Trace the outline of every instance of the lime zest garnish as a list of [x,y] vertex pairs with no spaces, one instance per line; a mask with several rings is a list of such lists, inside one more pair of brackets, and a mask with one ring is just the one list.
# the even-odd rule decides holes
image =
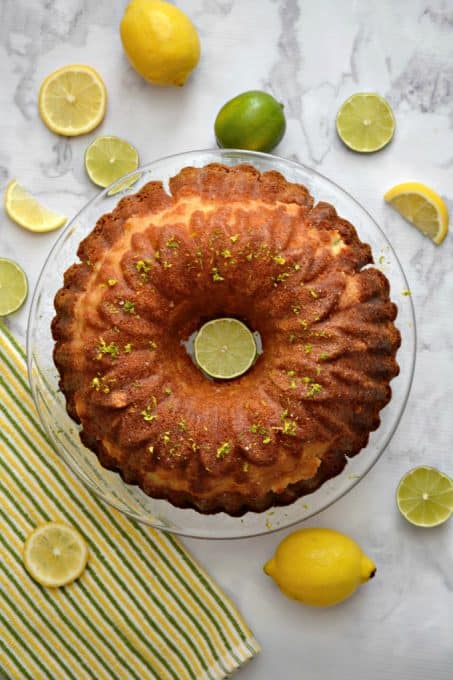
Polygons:
[[217,447],[216,454],[216,458],[218,459],[222,459],[227,455],[230,453],[232,447],[230,442],[224,442],[219,446]]

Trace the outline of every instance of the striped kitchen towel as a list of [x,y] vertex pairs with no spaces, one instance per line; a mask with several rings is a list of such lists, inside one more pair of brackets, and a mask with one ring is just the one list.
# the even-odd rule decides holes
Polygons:
[[[75,479],[49,444],[39,422],[28,385],[24,351],[0,322],[0,674],[15,680],[145,680],[217,680],[228,676],[259,651],[259,646],[235,607],[190,555],[176,538],[133,522],[99,500]],[[21,554],[25,538],[36,525],[57,519],[76,526],[90,545],[90,561],[79,581],[60,589],[46,589],[34,582],[24,569]]]

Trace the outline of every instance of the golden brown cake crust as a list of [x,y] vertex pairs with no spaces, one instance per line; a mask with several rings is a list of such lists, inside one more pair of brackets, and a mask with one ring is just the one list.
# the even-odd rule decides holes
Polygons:
[[[82,425],[81,438],[105,466],[118,471],[126,482],[137,484],[149,495],[206,513],[223,511],[235,515],[292,502],[342,471],[347,459],[366,446],[370,432],[379,426],[379,412],[391,398],[390,381],[399,372],[395,357],[401,338],[394,324],[396,306],[390,301],[387,277],[373,267],[370,247],[360,241],[353,225],[339,217],[331,204],[314,202],[305,186],[289,183],[277,172],[260,173],[250,165],[231,167],[213,164],[200,168],[185,168],[171,180],[168,194],[160,182],[150,182],[137,193],[121,200],[113,212],[101,217],[92,233],[78,247],[80,262],[65,272],[64,285],[55,298],[56,315],[51,326],[56,343],[54,357],[70,416]],[[211,381],[202,375],[182,344],[208,319],[235,316],[261,335],[264,352],[246,375],[231,381]]]

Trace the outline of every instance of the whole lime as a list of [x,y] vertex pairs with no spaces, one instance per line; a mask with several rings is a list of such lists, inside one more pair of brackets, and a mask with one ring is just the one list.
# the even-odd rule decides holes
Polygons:
[[200,47],[198,33],[188,17],[178,8],[171,4],[162,0],[131,0],[126,9],[120,24],[120,33],[123,47],[130,62],[136,71],[148,81],[157,85],[183,85],[188,77],[199,61]]
[[223,148],[234,148],[270,152],[283,138],[286,128],[286,121],[283,110],[283,105],[268,93],[257,90],[251,90],[243,93],[226,102],[217,115],[214,128],[218,145]]

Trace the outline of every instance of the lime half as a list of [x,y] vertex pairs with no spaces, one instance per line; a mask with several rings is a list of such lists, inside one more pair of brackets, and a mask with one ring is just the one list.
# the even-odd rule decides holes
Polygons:
[[95,139],[88,147],[85,154],[85,168],[90,179],[97,185],[102,187],[106,187],[125,175],[137,169],[139,162],[139,158],[138,153],[134,146],[118,137],[114,136],[102,136]]
[[396,497],[398,507],[402,515],[412,524],[422,527],[432,527],[441,524],[447,520],[453,512],[453,481],[447,475],[432,467],[422,466],[411,470],[402,478],[397,488]]
[[231,379],[243,375],[252,365],[258,352],[253,334],[243,323],[233,318],[219,318],[208,322],[202,326],[195,337],[194,346],[195,359],[198,365],[205,373],[214,378],[225,379]]
[[26,275],[19,265],[13,261],[4,258],[0,258],[0,317],[8,315],[18,310],[22,305],[27,297],[28,285]]
[[387,145],[393,137],[395,126],[395,119],[391,108],[387,101],[376,93],[356,93],[344,102],[337,115],[336,126],[338,134],[343,143],[351,149],[358,152],[367,153],[378,151]]

